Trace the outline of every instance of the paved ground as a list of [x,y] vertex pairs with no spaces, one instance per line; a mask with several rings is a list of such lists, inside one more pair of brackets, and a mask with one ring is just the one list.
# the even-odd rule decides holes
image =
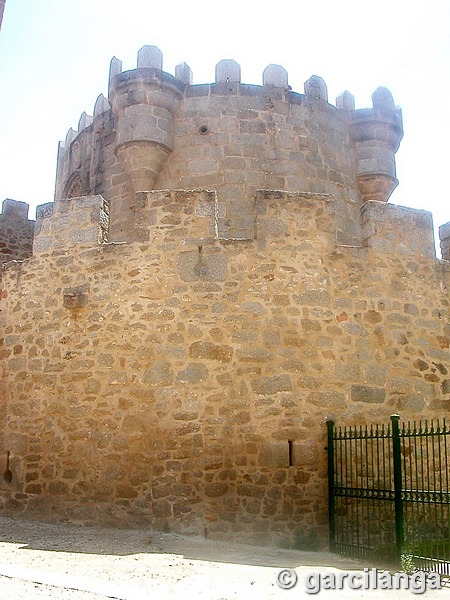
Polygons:
[[[318,580],[317,572],[329,578],[350,570],[362,577],[364,567],[374,566],[347,560],[328,553],[314,553],[207,540],[199,537],[191,537],[147,531],[89,528],[64,524],[39,523],[0,517],[0,600],[37,599],[103,600],[109,598],[124,600],[200,598],[206,600],[271,600],[316,597],[307,593],[306,576],[312,591]],[[346,584],[342,590],[321,590],[317,597],[338,600],[349,598],[377,600],[383,598],[401,599],[412,598],[416,595],[411,590],[352,590]],[[298,584],[293,589],[281,589],[276,583],[281,569],[294,569],[298,577]],[[421,598],[441,600],[450,597],[450,587],[439,590],[428,590]],[[282,575],[284,583],[293,575],[289,572]]]

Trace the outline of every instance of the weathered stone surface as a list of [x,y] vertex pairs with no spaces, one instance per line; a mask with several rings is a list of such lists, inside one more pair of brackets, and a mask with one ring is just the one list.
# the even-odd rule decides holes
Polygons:
[[208,370],[205,364],[201,363],[189,363],[186,368],[180,371],[177,375],[177,381],[184,383],[196,383],[207,379],[208,375]]
[[241,70],[240,66],[236,61],[232,60],[223,60],[216,64],[215,71],[216,75],[215,79],[216,83],[239,83],[241,80]]
[[193,75],[192,71],[189,66],[185,63],[184,63],[177,65],[175,68],[175,77],[179,79],[188,85],[191,85],[193,81]]
[[312,404],[330,409],[340,409],[345,408],[345,396],[343,393],[330,391],[323,391],[321,392],[310,392],[307,398],[307,402]]
[[372,95],[373,107],[378,110],[382,111],[395,112],[395,106],[393,98],[391,92],[387,88],[383,87],[379,87]]
[[207,484],[205,487],[205,492],[206,496],[210,497],[214,497],[223,496],[228,490],[228,485],[225,483],[213,483],[211,484]]
[[85,307],[87,305],[88,301],[89,284],[84,284],[75,287],[65,288],[63,291],[63,306],[66,308],[77,309]]
[[138,53],[137,58],[137,68],[153,68],[162,69],[163,63],[163,56],[161,51],[157,46],[146,45],[141,48]]
[[386,394],[384,389],[366,386],[354,385],[351,388],[351,397],[352,401],[356,402],[377,403],[377,404],[385,402]]
[[158,500],[153,503],[152,506],[155,517],[160,519],[170,517],[172,514],[172,510],[171,506],[169,502],[164,500]]
[[323,79],[319,76],[313,75],[310,79],[306,81],[304,85],[305,95],[315,99],[319,99],[323,100],[328,101],[328,94],[327,87]]
[[262,445],[261,452],[261,465],[271,467],[289,467],[289,446],[287,442],[283,441],[275,441],[273,442],[267,442]]
[[194,342],[189,349],[189,354],[192,358],[216,360],[222,362],[229,362],[233,355],[233,349],[231,346],[214,344],[209,342]]
[[32,248],[35,225],[34,221],[29,221],[28,216],[29,204],[9,199],[5,199],[2,204],[2,212],[0,215],[0,265],[11,260],[21,260],[29,258],[32,253]]
[[355,99],[353,95],[348,91],[344,91],[341,95],[336,98],[336,107],[340,109],[347,110],[355,110]]
[[263,74],[263,85],[272,85],[277,87],[288,88],[288,73],[281,65],[271,64],[264,69]]
[[173,380],[173,371],[171,363],[160,361],[162,362],[155,362],[150,369],[146,370],[144,373],[142,380],[143,383],[152,386],[167,386],[172,384]]
[[238,495],[259,498],[263,498],[265,494],[264,487],[250,484],[243,484],[237,486],[237,491]]
[[[114,56],[111,60],[110,63],[109,80],[109,85],[111,85],[111,80],[112,82],[113,77],[121,73],[122,71],[122,61],[121,61]],[[80,126],[79,129],[81,129]]]
[[257,379],[253,379],[251,382],[252,390],[257,394],[265,395],[269,395],[285,391],[290,391],[292,388],[292,383],[289,375],[285,374],[275,376],[267,377],[261,377]]
[[217,253],[211,254],[203,254],[201,255],[197,252],[183,252],[178,255],[178,271],[181,279],[186,282],[199,281],[223,281],[226,277],[227,269],[226,256]]
[[450,261],[450,222],[447,223],[439,227],[439,233],[440,245],[442,256],[444,260]]

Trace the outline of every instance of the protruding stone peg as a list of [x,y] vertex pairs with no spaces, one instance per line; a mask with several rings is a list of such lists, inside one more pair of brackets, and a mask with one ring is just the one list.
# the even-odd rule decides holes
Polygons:
[[216,83],[240,83],[241,79],[241,68],[239,64],[235,61],[230,59],[225,59],[217,63],[215,70],[215,79]]
[[103,94],[100,94],[97,99],[95,103],[94,110],[94,118],[99,115],[109,110],[110,106],[108,101]]
[[175,67],[175,77],[180,80],[187,85],[191,85],[193,81],[193,75],[192,71],[185,61],[184,63],[180,64]]
[[110,64],[109,77],[109,86],[111,86],[111,82],[114,76],[119,75],[122,71],[122,61],[118,59],[114,56],[111,60]]
[[280,65],[274,64],[270,64],[264,69],[263,74],[263,85],[270,85],[284,88],[288,88],[288,74],[286,70]]
[[344,110],[355,110],[355,98],[350,92],[346,90],[336,98],[336,108]]
[[163,66],[163,55],[161,51],[158,47],[150,45],[146,45],[141,48],[138,53],[137,58],[137,68],[156,68],[162,70]]
[[395,112],[395,105],[393,97],[391,93],[388,88],[382,87],[378,87],[376,91],[372,95],[372,101],[374,109],[380,112]]
[[89,284],[83,284],[77,287],[67,288],[63,289],[63,307],[71,309],[78,309],[82,308],[86,306],[88,302]]
[[78,131],[81,131],[87,127],[92,123],[93,119],[93,117],[89,115],[88,116],[86,112],[83,112],[80,117],[78,125]]
[[305,82],[304,87],[305,95],[312,98],[316,99],[320,99],[328,102],[328,94],[327,87],[323,79],[319,76],[313,75],[310,79]]

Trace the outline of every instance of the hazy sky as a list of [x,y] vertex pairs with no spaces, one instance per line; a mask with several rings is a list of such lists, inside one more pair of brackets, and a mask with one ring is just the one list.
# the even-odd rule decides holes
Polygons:
[[391,197],[393,203],[433,211],[435,226],[450,220],[450,193],[448,187],[450,164],[450,109],[450,2],[446,0],[323,0],[271,2],[247,0],[208,1],[150,0],[7,0],[0,38],[0,201],[7,197],[28,202],[31,206],[30,216],[34,218],[35,206],[53,200],[57,146],[71,126],[76,128],[81,112],[92,113],[95,100],[100,92],[107,93],[109,62],[113,54],[122,60],[124,70],[135,68],[137,50],[147,43],[159,46],[164,55],[164,70],[173,74],[176,63],[188,62],[194,74],[194,83],[213,82],[215,63],[224,58],[233,58],[241,64],[243,83],[261,84],[263,69],[270,63],[280,63],[287,69],[292,90],[303,93],[303,84],[313,73],[322,76],[328,85],[329,102],[347,88],[355,95],[357,108],[371,107],[371,94],[380,85],[388,87],[403,112],[405,135],[397,155],[397,174],[400,184]]

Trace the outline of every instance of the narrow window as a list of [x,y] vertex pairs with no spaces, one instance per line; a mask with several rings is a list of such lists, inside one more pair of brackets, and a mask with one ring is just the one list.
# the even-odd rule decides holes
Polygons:
[[293,466],[293,441],[289,440],[288,442],[289,456],[289,466]]

